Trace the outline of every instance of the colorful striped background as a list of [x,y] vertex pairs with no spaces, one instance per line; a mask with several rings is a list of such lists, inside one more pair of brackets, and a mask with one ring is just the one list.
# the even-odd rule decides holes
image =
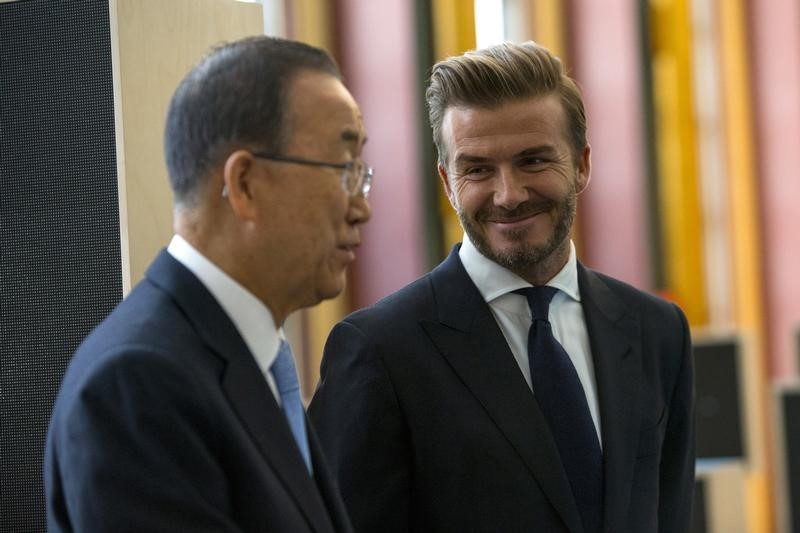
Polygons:
[[[800,320],[800,238],[800,5],[794,0],[508,0],[495,2],[505,17],[505,39],[539,41],[559,54],[585,93],[594,173],[589,188],[581,195],[575,240],[583,263],[677,302],[685,311],[698,336],[710,332],[732,332],[749,338],[751,401],[759,420],[771,421],[771,383],[799,376],[795,339]],[[304,383],[307,396],[313,392],[321,350],[330,327],[349,311],[370,304],[428,271],[461,237],[461,228],[439,186],[423,97],[427,74],[434,61],[476,47],[476,26],[474,0],[294,0],[270,15],[284,19],[266,24],[289,36],[323,46],[339,59],[349,87],[362,106],[370,139],[364,156],[376,170],[372,196],[373,218],[364,232],[364,241],[345,296],[304,313],[299,320],[305,341]],[[761,422],[744,480],[746,532],[774,531],[771,429]]]

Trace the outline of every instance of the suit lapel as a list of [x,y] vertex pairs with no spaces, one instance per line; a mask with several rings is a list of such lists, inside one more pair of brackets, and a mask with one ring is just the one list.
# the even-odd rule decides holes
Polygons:
[[321,532],[331,531],[324,504],[297,448],[283,414],[268,386],[261,371],[232,322],[206,288],[192,273],[164,250],[146,273],[148,279],[172,295],[177,304],[192,323],[198,335],[226,364],[221,379],[222,389],[242,423],[264,457],[292,496],[314,530]]
[[593,359],[598,392],[604,455],[604,523],[606,532],[624,530],[638,443],[639,418],[637,396],[641,367],[641,342],[639,321],[623,304],[597,275],[578,264],[578,277],[583,309],[587,325]]
[[438,307],[438,321],[423,321],[421,325],[464,384],[480,403],[519,455],[571,531],[581,531],[580,518],[554,442],[541,412],[489,308],[463,268],[455,248],[446,261],[430,274]]

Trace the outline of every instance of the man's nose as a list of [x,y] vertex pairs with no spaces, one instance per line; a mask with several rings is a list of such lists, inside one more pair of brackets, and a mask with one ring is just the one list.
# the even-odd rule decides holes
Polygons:
[[347,213],[347,221],[353,225],[366,223],[371,218],[371,207],[366,197],[362,194],[358,194],[350,197],[349,201],[349,205]]
[[500,167],[494,181],[495,185],[493,200],[495,205],[508,209],[513,209],[528,200],[529,193],[525,186],[523,181],[517,176],[513,169]]

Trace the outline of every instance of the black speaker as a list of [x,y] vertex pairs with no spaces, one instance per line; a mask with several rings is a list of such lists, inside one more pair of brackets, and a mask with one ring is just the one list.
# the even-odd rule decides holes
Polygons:
[[779,466],[779,478],[781,478],[780,497],[786,524],[784,529],[789,533],[800,533],[800,383],[782,385],[778,390],[777,397],[778,432]]
[[0,3],[0,447],[0,532],[32,532],[45,530],[42,470],[43,446],[52,405],[67,363],[79,342],[122,298],[122,281],[109,11],[109,0],[25,0]]
[[736,336],[723,338],[698,338],[693,346],[696,382],[696,401],[697,459],[744,458],[746,453],[743,426],[743,392],[741,378],[741,370],[742,344]]

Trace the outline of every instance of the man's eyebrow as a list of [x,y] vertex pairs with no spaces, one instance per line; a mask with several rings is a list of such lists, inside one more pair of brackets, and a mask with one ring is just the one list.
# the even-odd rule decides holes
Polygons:
[[[546,143],[545,145],[539,145],[526,148],[516,153],[512,157],[515,159],[533,156],[553,156],[556,152],[555,147]],[[461,153],[456,156],[454,162],[456,164],[462,164],[485,163],[490,161],[493,159],[487,157],[465,153]]]
[[482,163],[489,161],[490,159],[482,156],[467,154],[460,154],[455,157],[454,163],[457,164]]
[[349,128],[342,131],[341,135],[341,139],[346,142],[356,142],[354,143],[362,142],[362,144],[366,143],[367,139],[365,135],[362,141],[361,132],[357,130]]
[[532,156],[547,156],[555,154],[556,152],[555,148],[551,145],[540,145],[527,148],[517,153],[512,157],[517,158]]

